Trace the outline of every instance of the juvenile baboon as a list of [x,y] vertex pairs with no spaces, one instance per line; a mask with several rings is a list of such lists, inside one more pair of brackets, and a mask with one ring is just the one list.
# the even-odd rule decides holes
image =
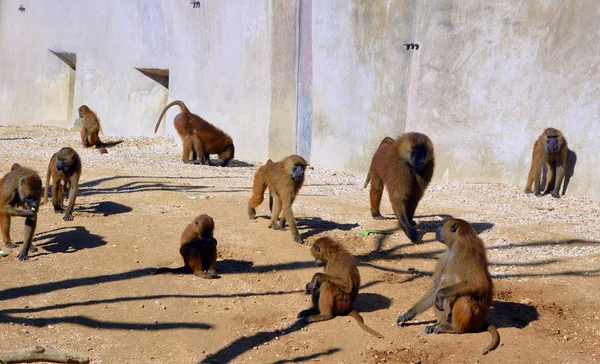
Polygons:
[[426,188],[431,180],[434,169],[434,151],[432,142],[426,135],[419,133],[407,133],[402,135],[395,141],[389,137],[384,138],[373,157],[364,187],[371,183],[370,195],[371,213],[374,219],[380,220],[385,218],[380,214],[380,205],[384,187],[387,188],[390,201],[395,215],[399,222],[400,227],[411,241],[417,241],[419,237],[415,228],[416,224],[413,219],[416,208]]
[[188,225],[183,232],[180,239],[180,253],[184,261],[184,267],[174,269],[168,268],[160,268],[151,273],[158,274],[166,272],[175,273],[180,273],[186,271],[190,271],[195,275],[199,277],[210,279],[219,277],[215,268],[217,257],[217,240],[213,237],[214,225],[213,219],[209,215],[203,214],[196,217],[193,222]]
[[[307,165],[305,159],[297,155],[291,155],[276,163],[268,160],[265,165],[261,166],[255,174],[253,186],[252,195],[248,203],[248,215],[250,219],[255,219],[256,215],[255,208],[263,202],[265,189],[268,185],[270,194],[269,201],[269,205],[272,212],[270,223],[268,227],[277,230],[284,230],[287,221],[295,242],[300,243],[304,243],[300,236],[292,210],[292,205],[304,181],[304,176]],[[280,213],[283,212],[283,216],[277,224]]]
[[[532,161],[525,188],[525,193],[534,193],[536,196],[541,194],[540,189],[542,170],[544,163],[547,168],[545,193],[550,192],[550,186],[554,179],[554,188],[550,196],[556,198],[560,198],[559,190],[565,175],[568,151],[567,142],[560,130],[553,128],[546,128],[535,143],[533,148]],[[531,187],[533,183],[533,192]]]
[[79,156],[73,148],[66,147],[61,149],[51,157],[48,168],[44,193],[44,204],[46,204],[48,199],[48,194],[50,179],[52,176],[52,201],[55,213],[64,213],[63,202],[64,197],[67,193],[69,197],[65,214],[63,218],[66,221],[72,221],[73,217],[72,213],[74,208],[75,200],[78,194],[78,184],[81,173],[82,167],[81,161]]
[[[468,222],[458,219],[449,219],[436,231],[436,239],[446,245],[448,249],[437,263],[433,277],[433,286],[420,301],[419,301],[404,314],[398,317],[397,324],[401,326],[430,307],[434,306],[437,319],[437,323],[425,328],[425,333],[463,333],[479,329],[486,323],[486,316],[489,311],[493,298],[493,284],[488,269],[488,265],[484,246],[473,227]],[[498,346],[500,338],[495,326],[488,324],[487,330],[492,334],[492,343],[482,352],[483,356]]]
[[173,101],[164,108],[160,115],[155,128],[156,133],[164,114],[172,106],[176,105],[180,107],[181,112],[174,118],[174,126],[183,143],[182,161],[185,163],[198,163],[204,165],[211,165],[210,158],[210,154],[218,154],[219,158],[214,165],[227,166],[230,160],[234,158],[234,145],[231,137],[220,129],[214,126],[197,115],[191,113],[182,101]]
[[103,148],[113,146],[123,142],[122,140],[108,143],[105,143],[100,140],[99,133],[101,130],[100,122],[96,114],[86,105],[83,105],[78,108],[78,113],[82,123],[81,136],[82,143],[85,148]]
[[341,244],[328,237],[321,237],[311,246],[311,252],[318,266],[324,266],[324,273],[315,273],[311,281],[306,286],[306,291],[312,294],[313,307],[299,313],[297,318],[306,318],[308,323],[329,320],[335,316],[346,315],[355,318],[361,328],[379,338],[384,338],[381,334],[365,325],[362,317],[352,306],[359,292],[360,282],[360,276],[355,259]]
[[18,255],[19,260],[27,260],[29,250],[35,251],[38,249],[32,246],[32,239],[35,232],[37,221],[37,215],[42,193],[42,181],[38,174],[34,171],[20,166],[16,162],[12,167],[10,172],[5,175],[0,181],[0,223],[4,244],[10,248],[16,248],[17,246],[11,242],[10,233],[11,216],[16,216],[25,217],[24,238],[23,245]]

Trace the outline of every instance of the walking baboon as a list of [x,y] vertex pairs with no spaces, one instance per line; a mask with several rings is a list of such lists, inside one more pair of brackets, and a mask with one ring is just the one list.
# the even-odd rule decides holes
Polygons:
[[[545,164],[547,168],[545,193],[549,193],[552,181],[554,186],[551,196],[555,198],[560,198],[560,194],[559,190],[565,175],[568,152],[567,142],[560,130],[553,128],[546,128],[534,144],[532,156],[532,161],[525,188],[525,193],[533,193],[536,195],[541,195],[540,188],[542,172],[542,168]],[[533,191],[531,188],[533,184]]]
[[419,237],[415,228],[416,224],[413,219],[416,208],[426,188],[431,180],[434,169],[434,151],[432,142],[426,135],[419,133],[405,133],[395,141],[389,137],[384,138],[373,157],[364,187],[371,183],[370,195],[371,213],[374,219],[380,220],[385,218],[380,214],[380,205],[384,187],[387,188],[390,201],[395,215],[399,222],[400,227],[411,241],[418,241]]
[[[307,167],[307,163],[301,156],[295,155],[291,155],[276,163],[268,160],[265,165],[261,166],[255,174],[253,186],[252,195],[248,203],[248,214],[250,219],[255,219],[256,215],[255,208],[263,202],[265,189],[268,185],[270,195],[269,205],[272,212],[270,223],[268,227],[277,230],[283,230],[287,221],[295,242],[304,243],[300,236],[292,210],[292,205],[304,181],[304,175]],[[280,213],[283,212],[283,216],[277,224]]]

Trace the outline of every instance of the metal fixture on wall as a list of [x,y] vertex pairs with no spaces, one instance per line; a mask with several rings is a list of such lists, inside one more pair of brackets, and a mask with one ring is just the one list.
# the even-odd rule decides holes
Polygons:
[[406,50],[413,49],[418,50],[419,48],[419,44],[415,43],[406,43],[402,45],[406,46]]
[[191,0],[190,3],[191,4],[193,5],[193,8],[200,8],[200,4],[201,5],[199,0]]

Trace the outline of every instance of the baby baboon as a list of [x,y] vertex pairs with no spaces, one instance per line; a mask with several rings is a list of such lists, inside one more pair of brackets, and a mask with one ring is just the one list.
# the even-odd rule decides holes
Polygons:
[[72,221],[74,216],[72,216],[75,200],[78,194],[78,184],[82,168],[80,157],[71,147],[66,147],[61,149],[52,156],[49,164],[46,179],[46,184],[44,192],[44,204],[47,204],[48,194],[48,190],[51,176],[53,181],[52,190],[52,201],[55,213],[61,213],[64,211],[63,206],[64,195],[68,193],[68,199],[67,208],[63,219],[66,221]]
[[415,228],[416,224],[413,219],[416,208],[426,188],[431,180],[434,169],[434,151],[432,142],[426,135],[419,133],[406,133],[399,137],[395,142],[389,137],[384,138],[373,157],[369,172],[366,179],[364,187],[371,183],[370,198],[372,216],[376,219],[384,219],[379,210],[384,187],[387,188],[390,201],[395,215],[399,222],[400,227],[411,241],[418,241],[419,237]]
[[12,167],[10,172],[5,175],[0,181],[0,223],[3,240],[6,246],[10,248],[16,248],[10,238],[10,232],[11,216],[16,216],[25,217],[24,238],[23,245],[18,255],[19,260],[27,260],[29,250],[36,251],[37,249],[32,246],[32,239],[35,232],[37,221],[37,215],[42,193],[42,181],[38,174],[32,170],[20,166],[16,162]]
[[96,114],[86,105],[81,105],[78,109],[79,116],[82,122],[81,137],[82,143],[85,148],[100,148],[102,154],[106,153],[105,147],[109,147],[114,146],[123,142],[122,140],[108,143],[105,143],[100,140],[99,135],[101,128],[99,120]]
[[321,237],[312,245],[311,252],[318,266],[324,266],[324,273],[316,273],[306,287],[306,291],[312,294],[313,307],[299,313],[297,318],[306,318],[307,322],[315,322],[329,320],[335,316],[346,315],[355,318],[361,328],[379,338],[384,338],[381,334],[365,325],[362,317],[352,306],[358,295],[360,284],[360,278],[355,259],[341,244],[328,237]]
[[220,129],[214,126],[197,115],[191,113],[182,101],[173,101],[164,108],[160,115],[155,128],[156,133],[163,116],[170,107],[176,105],[180,107],[181,113],[176,116],[174,120],[174,126],[183,143],[183,148],[182,161],[185,163],[199,163],[205,165],[211,165],[210,160],[210,154],[218,154],[219,159],[214,165],[227,166],[230,160],[234,158],[234,146],[231,137]]
[[193,222],[186,227],[181,236],[180,241],[180,253],[184,261],[184,266],[176,269],[166,268],[160,268],[151,273],[158,274],[167,272],[174,273],[180,273],[186,271],[190,271],[195,275],[199,277],[210,279],[219,277],[215,268],[217,257],[217,240],[213,237],[214,225],[213,219],[209,215],[203,214],[196,217]]
[[[437,230],[436,239],[447,245],[448,249],[438,262],[433,277],[433,286],[420,301],[419,301],[404,314],[398,317],[397,324],[401,326],[430,307],[434,306],[437,319],[437,323],[426,328],[425,333],[463,333],[479,329],[486,323],[486,316],[489,311],[493,298],[493,284],[488,269],[488,265],[484,246],[473,227],[468,222],[458,219],[449,219]],[[482,352],[483,356],[498,346],[499,342],[499,334],[494,326],[488,324],[487,330],[492,334],[492,343]]]
[[[553,128],[546,128],[534,144],[532,156],[532,161],[525,188],[525,193],[534,193],[536,196],[541,194],[540,189],[542,170],[544,163],[547,169],[545,193],[550,192],[550,186],[554,179],[554,188],[550,196],[556,198],[560,198],[559,190],[565,175],[568,151],[567,142],[560,130]],[[533,183],[533,192],[531,187]]]
[[[295,155],[291,155],[276,163],[268,160],[265,165],[261,166],[256,173],[254,179],[252,195],[248,203],[248,214],[250,219],[255,219],[256,215],[255,208],[263,202],[264,198],[264,192],[267,186],[269,187],[270,198],[269,205],[272,212],[271,220],[268,227],[277,230],[281,230],[285,229],[285,223],[288,223],[295,242],[304,243],[299,234],[294,215],[291,208],[296,196],[304,181],[304,174],[307,167],[307,163],[301,156]],[[277,222],[279,216],[283,211],[283,217]]]

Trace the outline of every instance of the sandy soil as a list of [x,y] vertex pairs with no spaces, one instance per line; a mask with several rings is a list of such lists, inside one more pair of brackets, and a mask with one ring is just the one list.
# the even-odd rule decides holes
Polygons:
[[[0,127],[0,172],[5,175],[14,161],[36,169],[44,179],[50,156],[64,145],[78,149],[85,167],[73,222],[65,222],[46,205],[41,208],[35,243],[40,249],[26,263],[16,260],[17,251],[0,246],[9,256],[0,259],[0,350],[45,345],[89,355],[93,363],[185,363],[212,362],[285,363],[289,362],[366,363],[396,362],[407,363],[526,363],[588,363],[600,361],[600,203],[567,195],[560,200],[523,194],[517,186],[497,184],[433,184],[428,190],[417,211],[418,230],[425,233],[422,245],[411,244],[402,233],[361,237],[358,232],[366,228],[390,228],[398,225],[393,219],[374,221],[369,215],[367,190],[362,189],[362,178],[323,169],[310,170],[294,209],[305,245],[294,244],[289,232],[267,230],[268,205],[259,206],[257,221],[247,220],[246,207],[256,163],[235,161],[231,168],[182,165],[175,141],[159,138],[131,138],[104,155],[78,147],[78,133],[47,127]],[[485,243],[497,292],[489,320],[499,329],[502,346],[484,357],[479,354],[491,339],[487,332],[458,335],[424,335],[424,322],[433,320],[433,312],[425,312],[413,326],[395,327],[395,319],[421,297],[431,282],[431,271],[445,246],[434,241],[434,232],[447,214],[473,222]],[[294,325],[296,314],[309,306],[309,297],[303,293],[304,286],[318,269],[311,261],[308,245],[324,234],[340,239],[359,260],[363,284],[356,306],[368,324],[386,336],[380,340],[359,329],[354,320],[344,317],[303,327]],[[207,213],[215,218],[221,280],[207,280],[188,275],[149,275],[153,268],[181,266],[177,242],[184,227],[199,213]],[[23,219],[13,219],[12,240],[22,240]],[[385,196],[381,211],[391,218],[391,209]]]

